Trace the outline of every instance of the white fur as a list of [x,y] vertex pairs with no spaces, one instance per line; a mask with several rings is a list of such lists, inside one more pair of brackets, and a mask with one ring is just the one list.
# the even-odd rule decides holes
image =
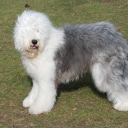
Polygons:
[[[55,69],[56,71],[54,60],[54,53],[59,46],[63,43],[63,31],[54,29],[51,24],[48,18],[43,14],[32,11],[24,11],[21,16],[18,17],[18,22],[17,20],[16,26],[14,30],[14,34],[15,48],[21,53],[21,57],[24,68],[33,80],[33,86],[31,91],[28,96],[24,99],[23,104],[24,107],[29,107],[29,113],[32,114],[39,114],[45,112],[49,112],[53,107],[56,100],[56,90],[53,80],[54,82],[55,76]],[[32,59],[32,58],[27,57],[24,53],[25,50],[29,49],[30,45],[32,39],[39,39],[40,41],[40,50],[38,56]]]

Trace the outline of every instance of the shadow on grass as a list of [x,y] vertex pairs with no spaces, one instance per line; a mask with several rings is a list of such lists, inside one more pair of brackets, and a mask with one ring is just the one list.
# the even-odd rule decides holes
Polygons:
[[102,93],[97,90],[93,81],[90,73],[87,73],[85,74],[77,80],[71,81],[68,83],[63,84],[65,83],[63,83],[58,86],[58,96],[56,97],[59,97],[62,91],[63,92],[70,92],[76,90],[78,90],[80,88],[85,88],[86,90],[86,87],[90,87],[91,90],[97,95],[103,98],[106,98],[106,94],[104,93]]

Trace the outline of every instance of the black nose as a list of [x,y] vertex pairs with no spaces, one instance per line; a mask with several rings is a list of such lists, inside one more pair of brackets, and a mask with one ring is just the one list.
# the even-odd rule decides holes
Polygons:
[[36,45],[38,41],[34,39],[32,40],[32,44]]

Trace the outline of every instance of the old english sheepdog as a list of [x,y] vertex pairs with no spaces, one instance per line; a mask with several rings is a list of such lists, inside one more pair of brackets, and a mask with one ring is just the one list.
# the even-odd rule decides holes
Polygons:
[[114,108],[120,111],[128,111],[128,46],[126,41],[119,32],[116,31],[115,27],[111,24],[107,22],[102,22],[87,24],[76,25],[76,26],[68,24],[61,28],[55,28],[52,24],[49,19],[45,14],[29,10],[31,11],[24,11],[18,18],[14,30],[14,41],[15,47],[21,55],[21,59],[24,67],[29,76],[32,78],[33,84],[32,89],[28,95],[23,101],[23,107],[29,107],[29,114],[40,114],[44,112],[49,112],[54,106],[56,100],[57,90],[57,86],[62,82],[69,82],[69,81],[77,78],[81,74],[90,71],[94,80],[96,88],[100,91],[106,93],[109,101],[112,101]]

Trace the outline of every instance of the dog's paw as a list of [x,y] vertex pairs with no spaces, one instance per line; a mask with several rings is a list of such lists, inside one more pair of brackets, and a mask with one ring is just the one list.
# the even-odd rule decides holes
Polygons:
[[128,102],[117,102],[114,106],[115,109],[121,111],[128,111]]
[[39,114],[50,112],[52,108],[50,105],[49,107],[47,103],[47,105],[44,103],[38,102],[34,102],[29,108],[28,110],[30,114],[38,115]]
[[43,110],[43,106],[37,105],[34,105],[30,106],[29,110],[28,110],[30,114],[32,114],[37,115],[42,113],[46,111]]
[[26,97],[23,101],[23,107],[26,107],[24,108],[30,107],[33,102],[31,98],[30,97]]

